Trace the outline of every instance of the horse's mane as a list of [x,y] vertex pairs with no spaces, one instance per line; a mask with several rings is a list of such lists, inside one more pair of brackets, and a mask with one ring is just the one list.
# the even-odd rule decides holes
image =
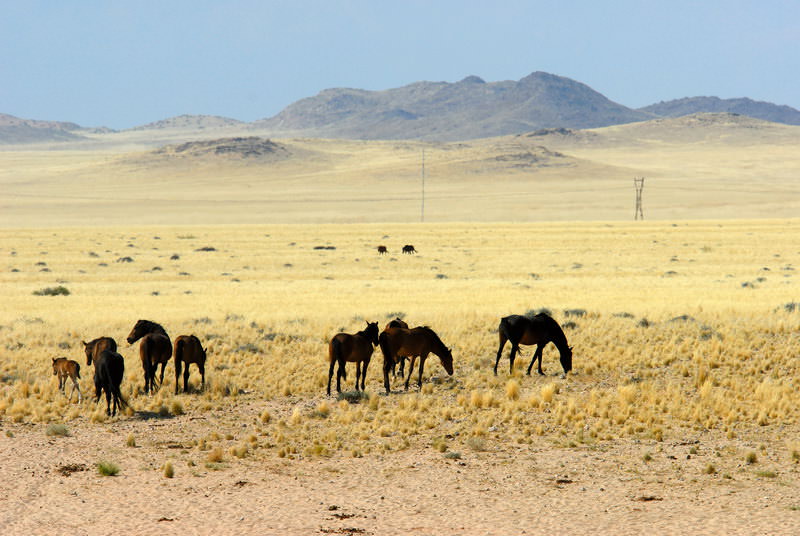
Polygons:
[[141,324],[151,333],[158,333],[166,335],[166,330],[159,324],[155,322],[148,320],[142,320],[140,319],[137,323],[137,325]]
[[437,345],[438,345],[442,348],[447,349],[447,347],[440,338],[436,332],[427,325],[423,325],[416,328],[422,330],[431,335]]
[[547,324],[548,328],[552,330],[551,333],[553,337],[553,343],[558,347],[560,351],[564,348],[568,347],[566,336],[558,322],[549,315],[542,312],[535,315],[534,319],[539,320]]

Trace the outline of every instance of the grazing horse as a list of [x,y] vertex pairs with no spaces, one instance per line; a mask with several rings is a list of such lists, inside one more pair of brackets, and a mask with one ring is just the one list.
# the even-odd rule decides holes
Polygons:
[[540,313],[533,317],[518,315],[513,315],[502,318],[499,327],[499,347],[494,368],[495,376],[502,351],[506,341],[511,341],[510,366],[510,372],[513,373],[514,360],[520,344],[529,345],[537,344],[537,348],[526,372],[529,376],[534,363],[538,358],[538,374],[544,375],[542,368],[542,358],[543,348],[552,341],[560,353],[560,360],[565,376],[572,368],[572,348],[568,345],[566,337],[562,329],[556,321],[545,313]]
[[207,354],[200,341],[195,335],[181,335],[176,338],[174,345],[175,367],[175,394],[178,394],[182,364],[186,364],[183,375],[184,381],[184,392],[188,392],[189,366],[192,363],[197,364],[202,380],[202,388],[204,388],[205,377],[204,374],[204,368]]
[[413,245],[404,245],[402,249],[402,253],[405,254],[411,254],[418,253]]
[[163,384],[165,366],[172,355],[172,347],[170,339],[163,327],[157,323],[147,320],[138,320],[127,339],[128,344],[132,344],[141,338],[139,350],[145,377],[144,393],[148,394],[155,390],[155,377],[158,364],[162,364],[159,384]]
[[381,255],[387,254],[388,251],[386,246],[384,245],[379,245],[377,248],[378,253]]
[[95,360],[103,350],[109,350],[116,353],[117,347],[117,343],[112,337],[99,337],[87,343],[82,341],[87,359],[87,365],[92,365],[93,358]]
[[435,332],[427,326],[422,326],[411,329],[399,327],[388,328],[381,333],[379,342],[384,358],[383,374],[386,393],[390,392],[388,373],[400,356],[409,357],[411,361],[408,374],[405,381],[405,389],[408,390],[411,376],[413,372],[416,357],[420,358],[418,385],[421,389],[425,361],[431,352],[438,356],[443,367],[449,375],[453,375],[453,362],[451,350],[447,348]]
[[[120,386],[124,372],[124,360],[122,356],[114,351],[104,350],[95,358],[95,368],[94,379],[96,395],[96,403],[99,402],[102,391],[105,391],[107,406],[106,414],[110,416],[114,416],[119,408],[121,411],[127,404],[123,398],[120,391]],[[113,398],[113,411],[111,410],[112,402]]]
[[[360,388],[363,392],[367,370],[374,348],[378,343],[378,324],[367,322],[367,327],[354,335],[343,333],[339,333],[332,338],[329,344],[329,374],[327,390],[327,394],[330,395],[330,388],[335,364],[338,363],[337,376],[337,391],[341,393],[340,382],[342,378],[346,381],[346,371],[345,366],[346,362],[356,362],[356,381],[355,388],[359,391],[359,377],[361,381]],[[363,361],[363,371],[360,365]]]
[[79,363],[73,360],[69,360],[64,357],[52,359],[53,374],[57,376],[59,381],[59,388],[66,397],[65,389],[67,377],[71,379],[73,383],[73,389],[67,401],[71,402],[72,396],[77,389],[78,395],[78,402],[82,402],[82,395],[79,384],[77,380],[80,379],[80,367]]

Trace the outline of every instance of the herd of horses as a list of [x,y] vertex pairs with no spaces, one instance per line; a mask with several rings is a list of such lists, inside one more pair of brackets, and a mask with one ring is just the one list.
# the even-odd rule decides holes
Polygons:
[[[94,365],[94,379],[96,403],[100,400],[101,394],[105,393],[107,405],[106,414],[112,416],[127,405],[121,394],[120,387],[124,372],[124,357],[117,352],[117,344],[114,338],[104,336],[83,343],[88,366]],[[165,329],[157,323],[147,320],[138,320],[126,340],[131,345],[140,339],[139,352],[144,374],[144,393],[149,394],[156,390],[156,374],[159,363],[161,366],[159,384],[163,384],[164,375],[166,364],[173,355],[173,346]],[[196,364],[201,375],[202,388],[205,384],[205,362],[208,354],[196,335],[181,335],[174,341],[175,371],[175,395],[179,392],[181,370],[183,366],[184,391],[189,392],[188,380],[190,364]],[[82,398],[77,380],[80,376],[80,364],[73,360],[59,358],[53,360],[53,374],[59,377],[59,389],[66,395],[64,386],[68,377],[72,379],[74,387],[69,399],[77,388],[79,400]]]
[[[449,376],[454,373],[452,352],[429,326],[409,327],[405,321],[397,318],[389,322],[380,332],[377,322],[367,322],[366,328],[354,334],[338,333],[328,343],[329,368],[327,394],[331,394],[332,377],[336,368],[336,390],[341,393],[341,382],[347,380],[346,363],[356,363],[356,391],[364,391],[366,374],[374,349],[380,347],[383,357],[383,379],[386,395],[390,393],[389,373],[396,377],[398,363],[401,380],[405,376],[405,390],[408,390],[415,363],[419,359],[417,386],[421,388],[425,362],[431,353],[435,354]],[[139,352],[144,374],[144,393],[149,394],[157,390],[156,373],[161,364],[158,385],[162,385],[167,362],[175,354],[175,394],[179,393],[180,377],[183,368],[183,390],[188,393],[189,365],[195,363],[201,375],[201,390],[205,385],[205,363],[208,354],[196,335],[182,335],[176,338],[173,346],[167,333],[161,325],[148,320],[138,320],[126,340],[130,344],[140,341]],[[495,376],[505,344],[511,342],[510,369],[513,373],[514,361],[521,345],[536,345],[537,347],[527,371],[529,376],[534,364],[538,359],[538,373],[543,376],[542,357],[544,347],[551,341],[559,351],[564,376],[572,370],[572,350],[560,325],[544,312],[534,316],[512,315],[502,318],[498,328],[499,344],[494,367]],[[88,366],[94,365],[95,404],[104,392],[107,404],[106,414],[112,416],[127,405],[121,394],[120,387],[124,372],[124,359],[117,351],[117,343],[112,337],[101,337],[83,343]],[[60,389],[66,397],[65,386],[68,378],[73,382],[72,396],[77,389],[79,402],[83,399],[78,382],[80,375],[80,363],[66,358],[56,358],[52,363],[54,375],[58,376]],[[411,360],[405,375],[405,359]]]

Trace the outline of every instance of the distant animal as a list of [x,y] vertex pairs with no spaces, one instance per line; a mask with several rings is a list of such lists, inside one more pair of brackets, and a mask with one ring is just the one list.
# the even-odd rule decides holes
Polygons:
[[58,377],[59,383],[59,388],[66,397],[65,389],[67,377],[71,379],[73,383],[73,388],[68,399],[71,403],[72,396],[76,390],[78,393],[78,402],[82,402],[82,395],[79,384],[77,380],[80,379],[80,366],[78,362],[62,357],[52,359],[53,374]]
[[[391,328],[403,328],[408,329],[408,324],[404,321],[398,317],[392,320],[385,326],[384,331],[385,331]],[[400,376],[404,378],[404,365],[406,356],[396,356],[395,362],[392,365],[392,376],[396,378],[396,366],[398,363],[399,358],[400,370]]]
[[532,317],[513,315],[502,318],[498,328],[499,334],[499,346],[494,367],[495,376],[502,351],[506,341],[511,341],[510,366],[510,372],[513,372],[514,361],[520,345],[538,345],[526,373],[530,375],[534,362],[538,360],[538,374],[544,375],[542,368],[542,359],[543,349],[549,342],[553,342],[560,354],[560,360],[565,376],[572,368],[572,347],[568,345],[566,337],[562,329],[554,319],[545,313],[540,313]]
[[[360,388],[363,392],[365,385],[365,379],[368,367],[374,347],[378,345],[378,322],[367,322],[367,328],[353,335],[345,333],[339,333],[332,338],[329,344],[329,374],[327,390],[327,394],[330,395],[331,380],[334,372],[334,366],[338,364],[336,385],[337,392],[341,392],[340,379],[346,380],[346,362],[356,362],[356,390],[359,390],[359,377],[361,381]],[[363,363],[363,370],[360,364]]]
[[402,253],[405,254],[413,254],[418,253],[413,245],[404,245],[402,249]]
[[451,350],[445,346],[437,334],[430,328],[426,326],[421,326],[410,329],[399,327],[395,327],[384,330],[380,335],[379,342],[384,358],[383,374],[386,393],[390,393],[388,373],[399,356],[408,356],[411,360],[408,374],[405,381],[405,389],[408,390],[411,376],[413,372],[416,357],[420,358],[418,385],[421,389],[425,361],[431,352],[438,356],[443,367],[449,375],[453,375],[453,360]]
[[[98,403],[102,392],[105,391],[107,406],[106,414],[110,416],[114,416],[119,408],[121,411],[127,404],[120,392],[120,386],[124,373],[124,360],[122,356],[114,351],[104,350],[95,359],[95,368],[94,379],[96,399],[95,403]],[[112,409],[112,400],[113,402],[113,412]]]
[[146,395],[156,390],[155,380],[156,370],[161,363],[160,379],[159,383],[163,384],[164,373],[165,367],[171,356],[173,351],[170,339],[163,327],[157,323],[147,320],[138,320],[127,338],[127,343],[132,344],[141,338],[139,350],[145,378],[144,391]]
[[109,350],[115,352],[117,351],[117,343],[112,337],[100,337],[95,339],[94,339],[88,343],[82,341],[87,359],[87,365],[92,365],[92,361],[104,350]]
[[387,253],[387,247],[383,245],[379,245],[377,248],[378,253],[381,255],[383,255]]
[[202,388],[204,388],[205,377],[204,376],[204,368],[207,355],[206,349],[202,345],[199,339],[194,335],[181,335],[176,338],[174,345],[175,367],[175,394],[178,394],[182,364],[186,365],[183,373],[184,385],[184,392],[188,392],[189,365],[195,362],[201,375],[202,383]]

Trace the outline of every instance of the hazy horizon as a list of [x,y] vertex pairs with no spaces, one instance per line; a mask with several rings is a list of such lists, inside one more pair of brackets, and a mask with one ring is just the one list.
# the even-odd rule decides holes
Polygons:
[[535,71],[544,71],[583,82],[614,101],[634,109],[661,101],[697,96],[742,97],[800,108],[796,89],[800,76],[800,4],[788,1],[639,2],[628,0],[607,5],[584,1],[556,5],[542,2],[507,1],[488,6],[481,2],[405,2],[397,6],[358,1],[259,2],[251,0],[218,3],[205,0],[131,3],[93,0],[71,3],[44,1],[2,3],[0,7],[0,78],[0,112],[28,119],[70,121],[83,125],[124,129],[183,114],[219,115],[248,122],[272,116],[293,102],[334,86],[381,90],[425,80],[455,82],[473,74],[489,82],[519,79]]

